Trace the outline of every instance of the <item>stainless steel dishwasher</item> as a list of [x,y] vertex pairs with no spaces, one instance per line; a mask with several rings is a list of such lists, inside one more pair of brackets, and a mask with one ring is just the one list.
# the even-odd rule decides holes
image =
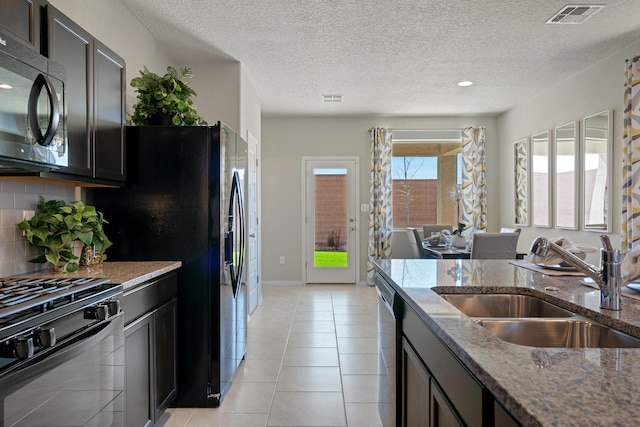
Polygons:
[[394,289],[389,284],[377,271],[374,277],[375,286],[378,296],[378,353],[379,357],[378,370],[378,410],[383,426],[388,427],[400,426],[397,405],[401,388],[398,383],[400,378],[397,365],[399,348],[398,341],[400,337],[399,328],[400,308],[401,304]]

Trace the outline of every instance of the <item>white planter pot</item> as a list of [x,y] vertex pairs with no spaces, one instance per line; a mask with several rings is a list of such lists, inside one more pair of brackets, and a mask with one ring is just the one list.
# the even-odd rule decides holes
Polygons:
[[454,235],[453,237],[453,241],[452,243],[453,247],[462,249],[466,247],[466,238],[463,236],[458,235]]

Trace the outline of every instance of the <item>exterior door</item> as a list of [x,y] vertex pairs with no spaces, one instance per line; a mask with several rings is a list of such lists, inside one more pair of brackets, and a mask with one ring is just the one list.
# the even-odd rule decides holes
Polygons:
[[305,175],[304,187],[305,191],[305,226],[304,235],[306,283],[356,283],[356,276],[358,269],[358,230],[357,191],[358,159],[353,157],[339,158],[329,158],[309,157],[303,159]]

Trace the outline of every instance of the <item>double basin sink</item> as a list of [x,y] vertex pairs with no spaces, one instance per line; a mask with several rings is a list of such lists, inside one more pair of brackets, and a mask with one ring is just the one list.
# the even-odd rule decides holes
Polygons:
[[640,348],[640,339],[611,328],[536,297],[528,295],[510,294],[440,294],[440,296],[469,317],[476,318],[476,322],[498,338],[514,344],[536,347],[577,348]]

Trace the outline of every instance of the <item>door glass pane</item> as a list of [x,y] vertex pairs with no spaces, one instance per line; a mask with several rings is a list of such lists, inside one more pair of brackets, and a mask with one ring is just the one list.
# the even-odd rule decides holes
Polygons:
[[347,182],[347,169],[336,169],[314,168],[314,222],[315,226],[314,235],[315,242],[314,249],[314,267],[328,267],[332,268],[348,266],[347,248],[346,241],[348,237]]

